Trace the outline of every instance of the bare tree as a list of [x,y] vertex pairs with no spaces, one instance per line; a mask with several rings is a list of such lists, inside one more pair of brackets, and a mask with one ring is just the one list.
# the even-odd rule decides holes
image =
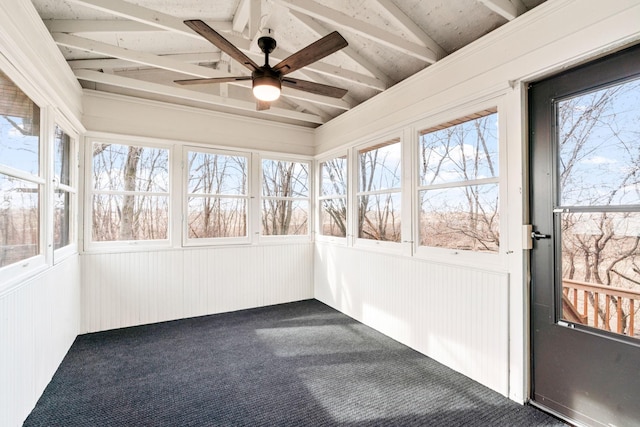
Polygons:
[[[399,242],[401,238],[399,207],[401,169],[399,141],[394,140],[387,144],[359,152],[359,188],[360,194],[358,198],[358,237],[367,239]],[[393,154],[398,154],[394,158]]]
[[341,157],[324,162],[321,164],[324,174],[322,183],[323,187],[322,192],[322,196],[334,196],[334,197],[322,199],[322,209],[323,215],[329,215],[329,229],[324,229],[324,217],[322,234],[342,237],[346,236],[347,213],[346,198],[346,184],[347,180],[345,163],[347,158]]
[[[624,205],[638,205],[638,181],[640,174],[640,152],[637,145],[637,138],[640,133],[637,125],[639,117],[637,109],[629,108],[626,99],[632,94],[631,99],[637,99],[640,86],[636,81],[610,87],[559,102],[557,110],[558,134],[560,203],[569,209],[561,217],[563,278],[608,286],[640,290],[640,276],[635,268],[639,258],[640,233],[636,229],[640,217],[632,210],[625,211]],[[623,330],[627,330],[629,304],[612,295],[603,303],[595,298],[594,292],[588,292],[588,301],[605,328],[609,329],[610,312],[622,315]],[[613,310],[608,310],[605,304],[611,304]],[[573,212],[575,206],[580,208],[577,212]]]
[[299,199],[308,197],[308,167],[306,163],[297,162],[264,160],[263,165],[263,176],[262,221],[263,233],[267,235],[281,235],[302,234],[307,232],[308,216],[308,209],[296,209]]
[[[420,197],[422,209],[420,235],[422,245],[481,251],[497,251],[500,243],[499,233],[497,145],[497,114],[492,114],[440,129],[425,131],[421,138],[420,149],[421,165],[420,169],[421,185],[424,189],[420,191]],[[486,178],[493,178],[495,183],[487,182]],[[476,183],[484,179],[485,183]]]

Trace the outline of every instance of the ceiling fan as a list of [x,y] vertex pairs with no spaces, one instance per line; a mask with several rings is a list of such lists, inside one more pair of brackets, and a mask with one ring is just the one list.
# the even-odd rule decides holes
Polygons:
[[260,66],[221,35],[201,20],[187,20],[183,22],[207,40],[251,71],[251,75],[232,77],[187,79],[188,80],[176,80],[175,83],[186,85],[214,83],[225,83],[237,81],[252,80],[253,93],[257,100],[257,110],[265,110],[270,108],[270,103],[279,98],[282,86],[330,97],[341,98],[347,93],[346,89],[288,77],[288,74],[319,60],[347,46],[347,41],[337,32],[333,32],[291,55],[274,66],[269,66],[269,54],[276,48],[276,41],[270,36],[259,37],[258,45],[265,55],[265,64]]

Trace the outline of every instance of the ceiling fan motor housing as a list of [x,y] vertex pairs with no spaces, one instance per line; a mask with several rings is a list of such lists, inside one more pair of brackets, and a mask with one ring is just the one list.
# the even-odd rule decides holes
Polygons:
[[277,87],[281,89],[281,74],[273,69],[267,65],[266,65],[252,72],[252,76],[253,86],[269,85]]

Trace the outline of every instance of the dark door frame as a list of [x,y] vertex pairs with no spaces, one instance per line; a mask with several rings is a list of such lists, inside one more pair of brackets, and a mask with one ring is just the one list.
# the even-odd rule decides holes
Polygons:
[[[556,282],[561,279],[562,271],[555,258],[560,248],[560,221],[554,220],[558,186],[556,179],[558,168],[556,155],[555,100],[575,94],[608,86],[614,83],[640,76],[640,44],[532,84],[529,88],[529,213],[534,229],[544,234],[549,234],[551,238],[534,241],[530,257],[530,396],[532,403],[568,419],[593,425],[602,425],[597,416],[601,415],[604,422],[620,426],[631,425],[630,421],[640,422],[640,405],[637,400],[640,395],[640,360],[634,357],[640,353],[640,344],[627,339],[621,339],[571,325],[558,324],[562,297],[557,291]],[[635,391],[633,396],[625,395],[611,396],[612,384]],[[594,371],[592,366],[612,366],[611,372]]]

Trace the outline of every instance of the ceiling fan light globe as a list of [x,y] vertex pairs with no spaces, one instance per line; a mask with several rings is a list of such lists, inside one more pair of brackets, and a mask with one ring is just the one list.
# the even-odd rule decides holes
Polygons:
[[277,100],[279,98],[281,90],[281,80],[269,70],[263,70],[264,74],[255,75],[259,73],[254,73],[253,78],[253,93],[256,98],[261,101],[269,102]]
[[274,101],[278,99],[281,91],[279,87],[268,84],[262,84],[258,85],[253,85],[253,93],[255,97],[259,100],[269,102]]

